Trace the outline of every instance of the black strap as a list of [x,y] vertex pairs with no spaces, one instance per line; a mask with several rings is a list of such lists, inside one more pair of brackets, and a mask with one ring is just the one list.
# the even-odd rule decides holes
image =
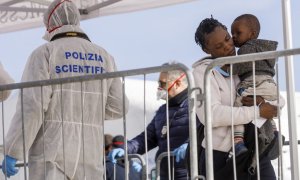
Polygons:
[[72,37],[77,37],[85,39],[91,42],[87,35],[83,33],[77,32],[66,32],[64,33],[60,33],[53,36],[50,41],[53,41],[61,38]]

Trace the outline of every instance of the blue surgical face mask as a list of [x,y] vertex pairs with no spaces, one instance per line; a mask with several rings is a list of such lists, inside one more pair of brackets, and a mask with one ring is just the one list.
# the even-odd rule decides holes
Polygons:
[[230,77],[230,74],[222,69],[220,66],[216,66],[214,69],[216,70],[225,77]]

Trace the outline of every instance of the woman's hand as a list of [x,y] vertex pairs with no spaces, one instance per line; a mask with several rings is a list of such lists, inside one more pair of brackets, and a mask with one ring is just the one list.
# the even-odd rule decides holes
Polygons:
[[[260,96],[256,96],[256,103],[255,105],[259,107],[260,117],[262,117],[268,119],[272,119],[272,118],[277,116],[277,106],[274,106],[268,103],[265,103],[265,100]],[[254,106],[254,98],[249,96],[242,98],[242,102],[244,106]]]
[[277,116],[277,106],[274,106],[268,103],[263,103],[259,106],[260,116],[261,117],[268,119],[272,119],[272,118]]

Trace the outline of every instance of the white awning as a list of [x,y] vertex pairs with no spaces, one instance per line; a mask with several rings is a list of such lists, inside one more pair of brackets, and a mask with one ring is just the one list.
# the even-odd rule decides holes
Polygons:
[[[43,13],[47,7],[51,2],[51,0],[0,0],[0,33],[2,33],[20,30],[36,27],[42,26]],[[81,15],[83,20],[101,16],[111,15],[113,14],[124,13],[153,8],[171,5],[180,3],[189,2],[195,0],[73,0],[77,5],[80,10]]]

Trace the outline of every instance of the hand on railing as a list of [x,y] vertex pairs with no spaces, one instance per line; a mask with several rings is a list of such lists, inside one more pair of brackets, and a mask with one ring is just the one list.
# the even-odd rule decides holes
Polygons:
[[176,162],[179,162],[185,158],[186,151],[188,144],[189,143],[185,143],[183,144],[179,147],[177,148],[173,151],[175,155],[176,159]]
[[125,153],[124,149],[120,148],[116,148],[116,149],[111,150],[108,155],[108,159],[115,164],[116,164],[117,161],[116,158],[123,157]]
[[134,170],[138,173],[141,172],[142,168],[142,165],[139,163],[135,161],[133,161],[132,166]]
[[[6,155],[5,158],[2,163],[2,170],[4,174],[6,174],[7,177],[13,176],[18,173],[18,169],[16,168],[15,167],[17,161],[18,160],[8,155]],[[5,163],[6,161],[6,165],[5,167]]]

